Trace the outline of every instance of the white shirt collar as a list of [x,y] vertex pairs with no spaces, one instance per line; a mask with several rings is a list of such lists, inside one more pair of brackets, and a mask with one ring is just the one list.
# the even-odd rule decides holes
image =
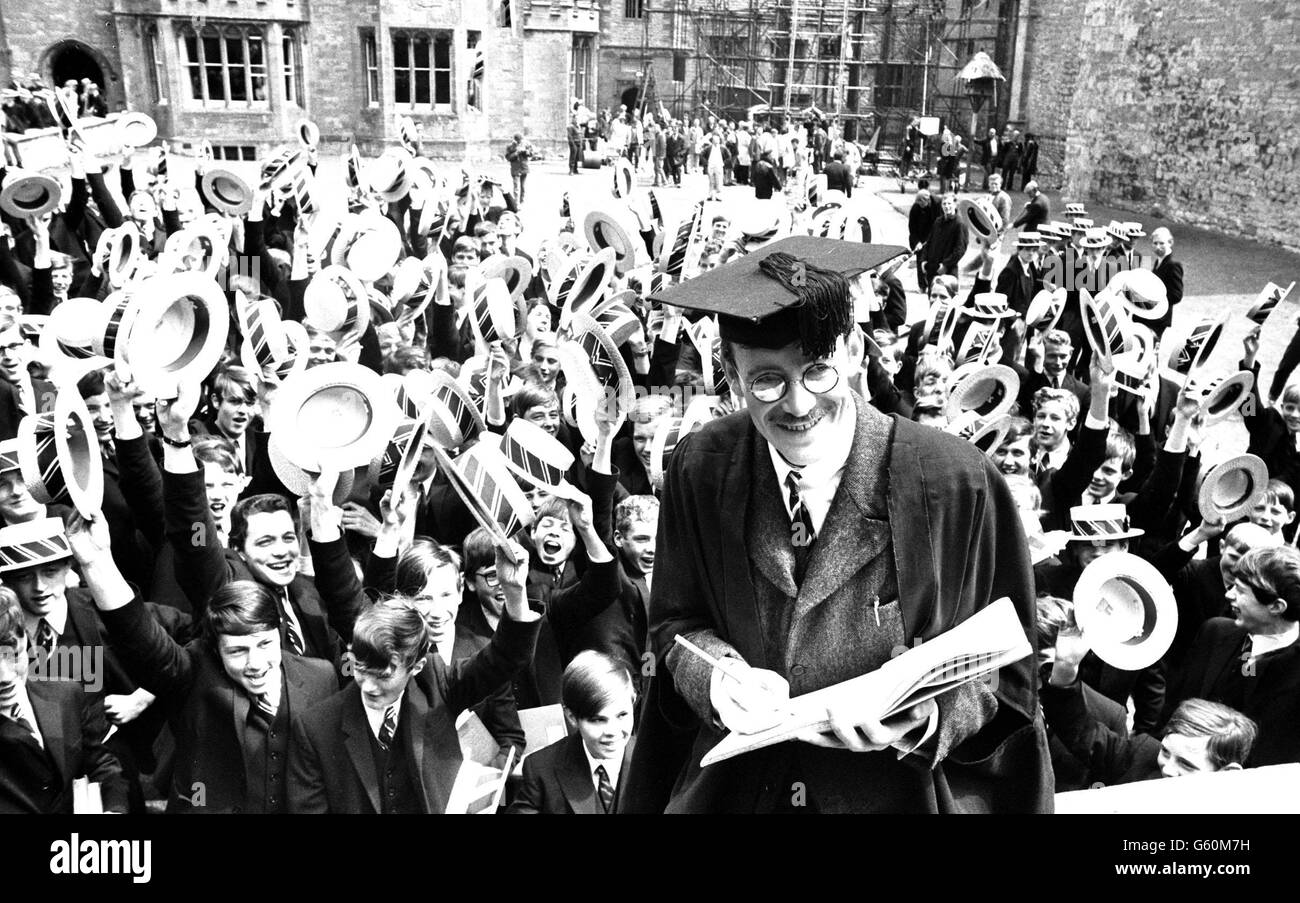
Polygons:
[[799,471],[798,483],[800,495],[812,519],[814,531],[820,534],[844,471],[851,448],[856,427],[856,408],[846,407],[842,422],[835,424],[826,439],[826,453],[817,460],[809,464],[796,468],[786,461],[769,442],[768,449],[775,470],[783,504],[789,516],[793,516],[786,484],[787,475],[794,470]]
[[588,750],[586,744],[582,743],[582,748],[588,764],[588,769],[594,787],[599,788],[599,779],[595,772],[597,768],[603,766],[605,770],[612,787],[617,791],[623,760],[622,754],[616,759],[598,759],[593,757]]
[[1256,658],[1263,654],[1294,644],[1300,637],[1300,622],[1292,622],[1282,633],[1265,635],[1251,634],[1252,646],[1251,652],[1252,658]]
[[[57,640],[65,632],[68,613],[68,605],[66,596],[61,600],[55,599],[52,611],[43,617],[54,631]],[[30,642],[34,642],[41,617],[24,612],[25,616],[25,624]]]
[[[364,704],[364,699],[362,704],[372,735],[378,740],[387,709],[374,710]],[[400,698],[393,704],[396,708],[395,730],[400,721],[403,697]]]

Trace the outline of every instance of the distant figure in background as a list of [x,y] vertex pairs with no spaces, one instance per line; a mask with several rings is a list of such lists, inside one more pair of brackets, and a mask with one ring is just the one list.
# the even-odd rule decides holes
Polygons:
[[1161,226],[1152,232],[1151,241],[1157,258],[1153,270],[1165,286],[1168,300],[1168,307],[1163,316],[1150,324],[1158,339],[1171,324],[1175,307],[1183,298],[1183,268],[1181,263],[1173,259],[1174,240],[1169,229]]
[[1006,145],[1003,158],[1002,173],[1004,183],[1007,190],[1014,190],[1014,181],[1019,170],[1024,148],[1021,139],[1021,133],[1017,130],[1012,132],[1010,141]]
[[843,161],[843,152],[836,151],[832,156],[831,162],[827,164],[823,172],[827,178],[827,190],[841,190],[846,196],[851,198],[854,178],[848,167]]
[[567,129],[567,136],[569,152],[569,174],[578,174],[583,155],[583,131],[576,116],[571,117]]
[[525,185],[529,170],[529,164],[533,151],[532,145],[525,141],[524,136],[520,133],[516,133],[511,144],[507,146],[505,157],[509,161],[515,197],[518,204],[522,205],[525,200]]
[[1034,181],[1030,181],[1023,187],[1029,198],[1021,213],[1011,226],[1026,232],[1036,232],[1039,226],[1048,221],[1050,214],[1050,206],[1046,195],[1039,191],[1038,184]]
[[1035,179],[1037,173],[1039,145],[1034,133],[1027,133],[1024,149],[1024,155],[1021,163],[1022,185],[1026,186]]
[[974,143],[981,147],[981,165],[984,171],[984,188],[989,190],[991,178],[995,175],[994,168],[998,160],[1001,144],[998,138],[996,129],[989,127],[986,137],[974,139]]

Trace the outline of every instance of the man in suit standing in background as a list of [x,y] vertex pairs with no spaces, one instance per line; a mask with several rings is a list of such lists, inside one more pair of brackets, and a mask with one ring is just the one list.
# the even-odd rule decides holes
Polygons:
[[1173,259],[1174,240],[1169,229],[1165,227],[1159,227],[1151,234],[1151,242],[1156,255],[1154,271],[1165,286],[1168,299],[1168,308],[1164,315],[1150,324],[1158,340],[1172,323],[1175,307],[1183,298],[1183,268],[1182,263]]

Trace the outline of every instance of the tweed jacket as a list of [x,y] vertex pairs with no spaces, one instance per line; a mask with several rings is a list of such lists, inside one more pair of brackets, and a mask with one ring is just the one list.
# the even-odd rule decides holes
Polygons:
[[[1002,595],[1012,598],[1028,636],[1033,637],[1032,572],[1014,503],[997,469],[970,445],[908,421],[883,418],[854,393],[857,421],[848,463],[798,589],[793,583],[788,517],[773,496],[778,489],[765,444],[744,412],[715,421],[679,444],[665,484],[650,622],[656,660],[623,811],[773,811],[790,797],[792,780],[801,780],[818,811],[1035,811],[1051,809],[1052,778],[1030,657],[1000,672],[996,693],[974,684],[940,697],[938,730],[914,753],[902,758],[894,751],[858,754],[787,742],[701,769],[699,759],[724,736],[708,703],[708,669],[683,656],[669,656],[676,634],[689,634],[712,649],[784,675],[795,696],[878,667],[894,648],[937,636]],[[784,596],[788,621],[774,624],[774,592]]]

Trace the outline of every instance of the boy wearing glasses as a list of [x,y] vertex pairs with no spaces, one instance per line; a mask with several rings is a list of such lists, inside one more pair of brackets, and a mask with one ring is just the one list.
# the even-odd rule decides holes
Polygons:
[[[702,768],[698,760],[730,730],[751,728],[780,710],[785,699],[873,671],[902,649],[941,634],[1002,596],[1011,597],[1029,636],[1034,616],[1031,566],[1015,502],[993,463],[967,442],[876,411],[847,386],[852,362],[861,359],[860,339],[854,335],[849,277],[884,264],[903,249],[801,237],[786,239],[670,290],[657,300],[718,313],[729,383],[745,397],[745,410],[714,421],[678,442],[663,488],[649,624],[656,661],[623,810],[802,812],[1037,811],[1051,809],[1052,780],[1031,658],[1001,670],[996,690],[981,682],[966,684],[881,723],[845,706],[829,711],[833,728]],[[673,643],[678,634],[729,664],[723,672]]]

